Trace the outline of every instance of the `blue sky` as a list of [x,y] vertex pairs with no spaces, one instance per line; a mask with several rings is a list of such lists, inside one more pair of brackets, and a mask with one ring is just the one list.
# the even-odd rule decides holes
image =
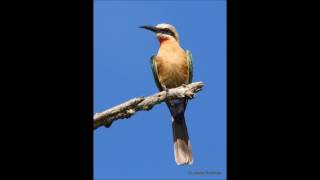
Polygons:
[[[101,127],[94,131],[94,178],[98,180],[107,179],[211,179],[222,180],[226,178],[226,1],[222,0],[216,1],[100,1],[94,1],[94,112],[100,112],[134,97],[151,95],[158,91],[153,78],[150,63],[150,56],[157,53],[159,44],[153,33],[137,27],[144,25],[155,25],[161,23],[169,23],[175,26],[180,36],[180,43],[182,48],[190,50],[193,54],[194,74],[193,81],[203,81],[205,85],[204,89],[198,93],[195,99],[190,101],[185,114],[195,162],[190,166],[177,166],[174,159],[171,120],[169,111],[165,104],[160,104],[148,112],[139,112],[131,118],[117,121],[109,128]],[[220,174],[195,175],[189,173],[206,172],[219,172]]]

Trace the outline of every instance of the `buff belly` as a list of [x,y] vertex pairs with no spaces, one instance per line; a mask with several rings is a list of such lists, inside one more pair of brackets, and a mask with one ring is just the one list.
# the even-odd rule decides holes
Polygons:
[[167,61],[163,59],[159,58],[158,59],[157,64],[158,74],[159,80],[161,84],[166,86],[166,88],[174,88],[182,85],[183,84],[187,84],[188,82],[188,71],[187,64],[186,60]]

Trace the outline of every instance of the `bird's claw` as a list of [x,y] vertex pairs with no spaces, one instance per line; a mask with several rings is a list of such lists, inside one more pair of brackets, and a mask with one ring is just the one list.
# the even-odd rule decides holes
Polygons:
[[187,85],[188,84],[182,84],[181,86],[185,88]]
[[167,92],[168,92],[168,88],[164,85],[161,85],[162,89]]
[[165,85],[161,85],[162,89],[167,93],[165,95],[167,99],[167,96],[169,100],[168,101],[168,102],[170,106],[174,106],[174,104],[170,101],[170,97],[168,97],[169,90]]
[[167,97],[169,90],[165,85],[161,85],[163,90],[167,93],[166,94],[165,96]]

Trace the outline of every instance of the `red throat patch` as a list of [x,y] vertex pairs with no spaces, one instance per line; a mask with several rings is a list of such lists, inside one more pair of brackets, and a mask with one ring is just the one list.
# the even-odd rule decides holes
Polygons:
[[158,38],[160,45],[164,42],[170,39],[165,37],[161,37],[159,38]]

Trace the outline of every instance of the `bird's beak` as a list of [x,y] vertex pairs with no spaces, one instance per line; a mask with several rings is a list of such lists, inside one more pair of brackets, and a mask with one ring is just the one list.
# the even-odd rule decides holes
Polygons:
[[156,31],[157,33],[159,29],[153,26],[140,26],[140,28],[143,28],[151,31],[156,33]]

